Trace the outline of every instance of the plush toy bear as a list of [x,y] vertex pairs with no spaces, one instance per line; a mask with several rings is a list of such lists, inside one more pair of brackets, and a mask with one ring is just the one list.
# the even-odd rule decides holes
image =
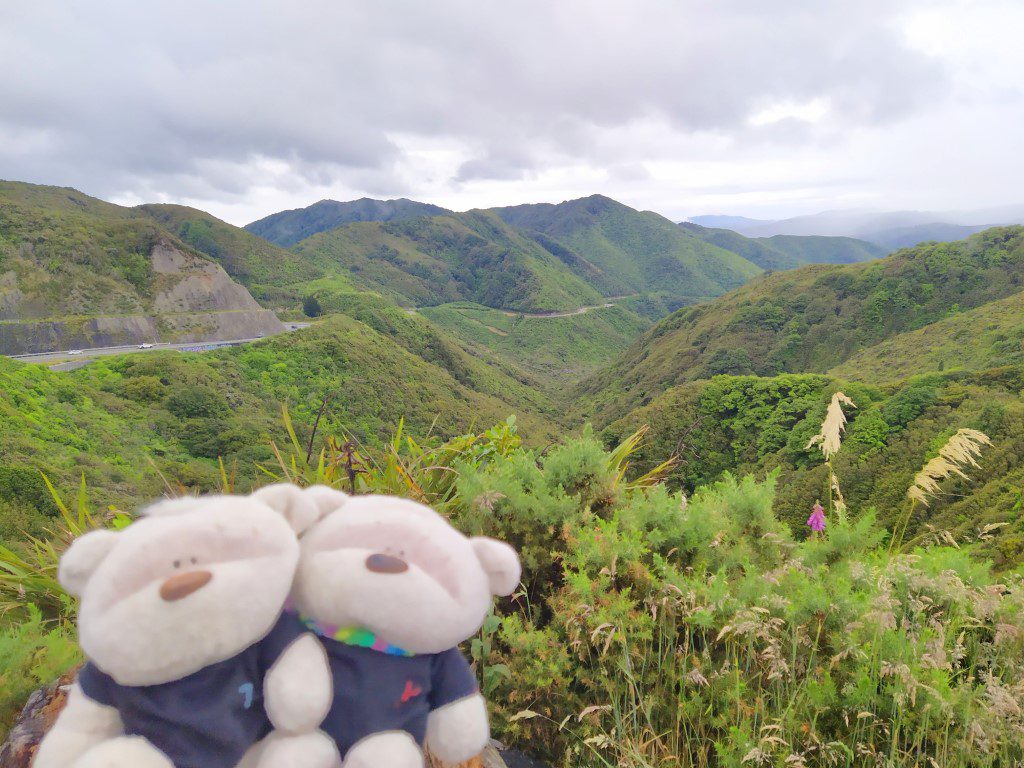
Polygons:
[[[335,740],[347,768],[419,768],[423,765],[423,744],[443,762],[459,763],[479,754],[489,741],[486,707],[469,665],[456,646],[478,632],[495,595],[510,595],[519,582],[521,570],[518,556],[509,545],[487,538],[466,538],[432,509],[409,500],[383,496],[348,497],[336,491],[332,493],[337,508],[313,526],[301,539],[301,555],[293,593],[294,606],[301,620],[318,634],[329,655],[335,699],[322,728]],[[320,504],[330,505],[329,493],[317,490]]]
[[290,615],[281,611],[291,588],[300,551],[296,533],[314,523],[324,512],[316,506],[317,492],[301,494],[273,486],[249,497],[217,496],[178,499],[154,504],[123,531],[93,531],[75,541],[62,558],[58,578],[68,591],[80,597],[79,640],[88,661],[69,694],[67,706],[40,747],[33,768],[233,768],[237,765],[277,768],[288,765],[330,768],[339,762],[333,742],[317,729],[331,702],[330,676],[321,644]]

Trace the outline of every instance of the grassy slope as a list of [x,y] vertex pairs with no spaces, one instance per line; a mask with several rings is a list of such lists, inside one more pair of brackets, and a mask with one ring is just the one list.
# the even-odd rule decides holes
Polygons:
[[607,423],[653,398],[672,385],[720,373],[769,375],[784,372],[824,372],[836,367],[856,353],[902,333],[924,327],[953,313],[1017,293],[1024,278],[1024,227],[995,228],[958,243],[924,244],[875,262],[845,266],[817,265],[766,276],[714,301],[684,309],[658,323],[608,369],[585,381],[579,392],[590,400],[585,410],[600,423]]
[[555,205],[545,204],[492,209],[509,223],[552,239],[584,258],[603,273],[599,287],[607,296],[662,291],[683,300],[718,295],[741,284],[760,271],[758,267],[737,254],[706,243],[667,219],[650,212],[640,212],[606,197],[596,195]]
[[532,311],[569,309],[599,301],[599,294],[570,271],[560,260],[525,235],[504,224],[498,217],[483,211],[464,214],[379,223],[373,222],[352,224],[313,236],[297,244],[292,250],[324,270],[350,274],[356,283],[406,305],[423,306],[468,299],[485,305]]
[[919,329],[898,335],[854,354],[830,372],[840,378],[877,382],[894,382],[925,372],[934,371],[977,370],[1024,363],[1024,293],[1016,293],[1006,298],[955,314]]
[[[404,417],[415,434],[424,434],[432,427],[443,435],[468,428],[471,424],[490,425],[516,412],[527,436],[541,442],[559,431],[551,421],[518,403],[513,379],[505,383],[492,371],[490,384],[472,379],[468,384],[507,392],[507,399],[480,393],[457,379],[458,365],[413,353],[417,340],[405,337],[405,347],[356,319],[337,315],[312,328],[246,346],[197,355],[165,352],[102,358],[75,372],[61,373],[0,358],[0,469],[44,469],[62,488],[74,487],[81,472],[105,502],[127,504],[159,493],[159,480],[149,458],[169,477],[194,487],[215,485],[217,455],[230,464],[236,460],[245,485],[253,478],[253,461],[271,462],[268,439],[283,440],[280,406],[288,403],[300,436],[306,437],[324,396],[333,396],[322,423],[323,434],[351,433],[361,441],[378,442]],[[42,521],[31,517],[29,506],[2,494],[6,486],[0,481],[0,540],[24,530],[37,530]]]
[[832,392],[839,390],[852,397],[858,408],[845,408],[850,423],[834,466],[848,505],[857,515],[875,507],[883,524],[892,529],[909,511],[905,494],[915,474],[957,428],[979,428],[992,438],[994,446],[984,449],[979,468],[969,470],[970,482],[955,478],[942,484],[943,495],[915,513],[910,530],[923,531],[923,523],[953,532],[960,541],[977,539],[980,528],[991,523],[1007,523],[982,548],[1003,567],[1024,561],[1024,518],[1019,514],[1024,500],[1024,367],[1010,367],[974,373],[935,374],[888,387],[873,387],[813,374],[789,374],[768,378],[724,376],[676,386],[607,427],[604,436],[609,445],[643,425],[652,427],[635,469],[646,470],[676,452],[681,459],[671,479],[688,490],[715,480],[723,472],[763,474],[779,466],[780,489],[774,504],[778,515],[800,531],[816,499],[828,500],[827,472],[817,449],[806,450],[807,441],[818,431]]
[[326,199],[305,208],[282,211],[246,225],[245,229],[268,241],[283,247],[288,247],[304,239],[348,223],[370,221],[388,221],[425,216],[445,215],[451,212],[438,206],[404,199],[388,200],[384,201],[363,198],[355,201],[341,202]]
[[471,348],[482,350],[491,359],[502,361],[537,375],[545,386],[561,389],[609,362],[631,342],[650,323],[638,315],[620,307],[601,308],[566,317],[540,318],[505,312],[469,303],[456,303],[421,309],[420,313],[445,332]]

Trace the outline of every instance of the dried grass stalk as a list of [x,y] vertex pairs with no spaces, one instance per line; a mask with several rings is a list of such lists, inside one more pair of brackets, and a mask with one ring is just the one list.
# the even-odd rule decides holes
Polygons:
[[940,450],[938,456],[928,461],[917,474],[907,494],[912,499],[928,507],[928,500],[939,493],[939,482],[955,474],[964,479],[970,479],[964,470],[969,467],[980,467],[976,459],[980,457],[982,446],[991,445],[991,440],[981,431],[970,429],[959,429]]
[[833,396],[827,410],[826,416],[821,426],[820,432],[809,440],[806,449],[819,444],[824,457],[827,462],[837,453],[841,445],[841,438],[847,421],[842,408],[844,404],[856,409],[854,402],[842,392],[836,392]]

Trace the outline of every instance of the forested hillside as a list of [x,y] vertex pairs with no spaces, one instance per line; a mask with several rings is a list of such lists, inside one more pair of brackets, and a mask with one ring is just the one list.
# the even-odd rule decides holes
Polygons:
[[309,238],[295,245],[293,251],[326,271],[331,269],[347,273],[358,286],[376,291],[406,306],[420,306],[467,300],[488,306],[529,311],[562,310],[598,302],[602,296],[584,278],[595,271],[585,265],[573,269],[539,244],[503,223],[497,216],[484,212],[394,221],[350,224]]
[[244,285],[260,300],[274,300],[284,287],[324,276],[317,264],[284,248],[278,247],[264,239],[220,220],[202,211],[184,206],[164,204],[140,205],[137,210],[149,216],[182,240],[220,264],[227,273]]
[[592,416],[604,423],[652,399],[672,385],[720,374],[755,374],[764,376],[787,372],[827,372],[863,350],[908,331],[917,330],[955,314],[1019,292],[1024,278],[1024,227],[995,228],[956,243],[926,244],[900,251],[882,260],[846,266],[817,265],[764,276],[717,300],[682,309],[654,326],[611,367],[583,383],[579,391],[590,399]]

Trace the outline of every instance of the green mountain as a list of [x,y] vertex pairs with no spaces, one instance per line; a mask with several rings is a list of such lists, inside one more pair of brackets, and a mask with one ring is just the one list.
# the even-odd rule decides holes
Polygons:
[[556,204],[535,204],[491,209],[506,222],[536,235],[542,243],[553,241],[566,251],[559,258],[584,260],[598,275],[590,280],[606,296],[653,293],[670,297],[677,306],[720,294],[738,286],[761,271],[759,267],[737,254],[708,243],[658,214],[638,211],[601,195]]
[[427,306],[456,301],[470,301],[488,306],[527,311],[564,310],[597,303],[602,297],[584,278],[594,272],[587,267],[573,269],[545,248],[488,211],[472,211],[467,213],[384,222],[355,223],[317,234],[295,245],[292,250],[326,273],[346,274],[357,286],[378,292],[406,306]]
[[605,423],[652,399],[671,385],[724,373],[770,375],[786,372],[827,372],[859,352],[905,332],[923,328],[952,314],[1018,293],[1024,278],[1024,227],[993,228],[961,242],[923,244],[874,262],[840,266],[816,265],[764,276],[714,301],[684,309],[657,323],[612,366],[583,383],[578,393],[590,397],[586,411]]
[[438,206],[404,199],[380,200],[363,198],[354,201],[344,202],[324,200],[304,208],[282,211],[246,225],[245,229],[279,246],[287,247],[318,233],[327,231],[342,225],[357,222],[384,222],[418,217],[443,215],[451,212]]
[[181,341],[252,337],[284,330],[274,314],[266,311],[215,262],[183,242],[143,212],[106,203],[70,189],[0,181],[0,353],[9,354],[165,340]]
[[829,263],[842,264],[873,260],[884,256],[890,251],[872,243],[847,237],[805,236],[778,235],[766,238],[750,238],[728,229],[715,229],[688,222],[681,222],[679,226],[707,242],[738,254],[767,271],[783,270],[814,263]]

